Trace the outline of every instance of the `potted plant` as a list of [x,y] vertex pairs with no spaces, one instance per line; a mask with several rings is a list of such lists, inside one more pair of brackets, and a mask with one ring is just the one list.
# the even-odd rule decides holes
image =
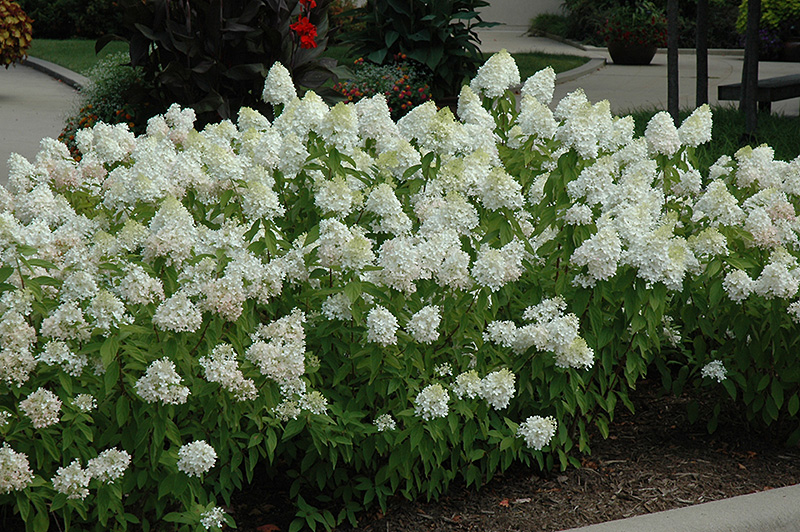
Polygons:
[[646,65],[651,62],[659,46],[665,46],[667,35],[667,21],[663,11],[648,1],[627,5],[623,5],[612,8],[607,12],[605,23],[599,33],[605,42],[614,63],[625,65]]

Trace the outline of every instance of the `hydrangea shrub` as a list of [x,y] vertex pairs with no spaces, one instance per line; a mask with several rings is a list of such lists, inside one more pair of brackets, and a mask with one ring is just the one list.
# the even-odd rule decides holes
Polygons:
[[[457,476],[476,486],[516,463],[544,469],[576,463],[573,450],[589,451],[589,425],[606,435],[614,410],[654,361],[667,373],[676,361],[701,383],[739,382],[721,350],[694,351],[686,362],[687,342],[724,333],[702,301],[734,313],[753,296],[775,304],[774,319],[780,328],[792,327],[783,303],[797,295],[793,195],[800,176],[800,163],[763,162],[778,173],[760,174],[763,149],[744,151],[702,175],[694,166],[693,149],[711,138],[711,112],[702,106],[677,129],[665,113],[655,115],[642,138],[633,138],[633,119],[612,117],[607,101],[591,104],[579,90],[550,108],[556,76],[549,68],[524,82],[519,108],[508,89],[520,77],[511,57],[503,51],[487,62],[460,95],[456,115],[427,101],[394,123],[383,95],[329,108],[313,91],[298,99],[288,71],[276,64],[267,76],[262,98],[274,107],[275,120],[244,107],[236,117],[195,130],[193,111],[176,106],[149,121],[146,133],[136,137],[125,124],[100,124],[77,132],[78,162],[61,143],[46,138],[33,162],[13,154],[7,188],[0,189],[0,437],[0,500],[18,511],[31,531],[47,530],[51,516],[60,527],[87,530],[216,530],[233,519],[225,511],[233,492],[272,467],[287,471],[298,514],[290,529],[332,527],[373,503],[385,506],[389,495],[436,498]],[[749,258],[755,251],[769,258],[762,266]]]

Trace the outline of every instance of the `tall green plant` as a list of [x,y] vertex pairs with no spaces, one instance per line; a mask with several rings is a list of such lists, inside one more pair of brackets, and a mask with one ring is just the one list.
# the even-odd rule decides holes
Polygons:
[[[224,118],[232,118],[241,106],[267,111],[260,99],[264,78],[270,66],[277,60],[289,69],[295,83],[305,88],[316,88],[335,75],[335,71],[319,59],[327,43],[328,20],[326,10],[330,0],[320,0],[307,14],[305,26],[296,26],[304,12],[298,0],[249,0],[194,2],[182,0],[124,0],[125,22],[131,33],[129,41],[132,66],[143,67],[146,80],[155,86],[146,96],[149,100],[158,102],[159,113],[175,102],[195,109],[200,125]],[[314,27],[313,47],[301,41],[301,30]],[[113,37],[98,40],[98,51]]]
[[480,42],[474,29],[496,25],[490,22],[484,22],[478,13],[479,9],[489,4],[484,0],[413,0],[409,2],[394,0],[369,0],[365,6],[358,11],[358,21],[363,24],[362,29],[344,37],[344,41],[352,45],[356,53],[377,64],[384,64],[397,54],[404,54],[428,68],[432,79],[432,90],[435,98],[457,95],[463,81],[474,75],[481,60],[478,47]]

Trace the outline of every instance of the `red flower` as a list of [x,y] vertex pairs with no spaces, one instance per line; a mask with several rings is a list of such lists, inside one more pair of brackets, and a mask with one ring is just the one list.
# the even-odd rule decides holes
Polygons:
[[313,9],[317,6],[317,4],[315,0],[300,0],[300,4],[306,7],[308,10]]
[[314,40],[317,35],[317,30],[315,25],[310,22],[308,17],[300,16],[298,22],[290,25],[290,28],[298,34],[300,38],[300,44],[301,48],[314,48],[318,46]]

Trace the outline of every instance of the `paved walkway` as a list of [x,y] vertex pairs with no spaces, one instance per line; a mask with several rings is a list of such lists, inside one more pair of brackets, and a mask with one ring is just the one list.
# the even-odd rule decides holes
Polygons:
[[5,69],[0,67],[0,183],[6,183],[8,174],[6,163],[11,153],[18,153],[32,161],[39,149],[40,140],[45,137],[56,137],[61,133],[66,116],[77,106],[77,90],[45,73],[23,65],[17,65]]

